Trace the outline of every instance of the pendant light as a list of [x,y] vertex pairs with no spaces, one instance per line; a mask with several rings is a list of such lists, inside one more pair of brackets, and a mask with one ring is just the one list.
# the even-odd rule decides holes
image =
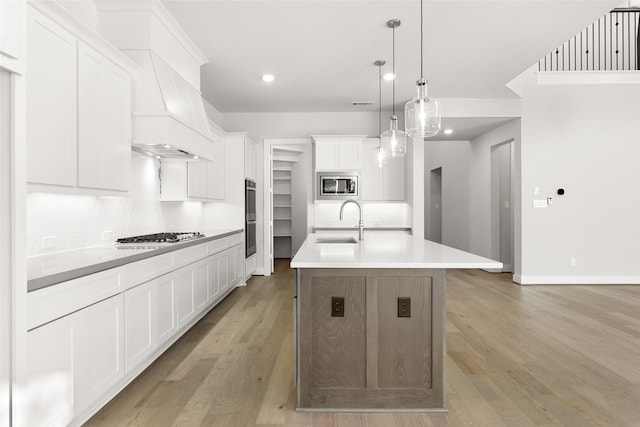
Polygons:
[[420,7],[420,79],[416,81],[417,87],[417,97],[412,99],[405,104],[405,128],[408,135],[419,135],[423,137],[430,137],[435,135],[441,130],[441,118],[439,101],[427,97],[427,82],[423,76],[423,0],[420,0]]
[[381,139],[382,131],[381,127],[382,107],[381,103],[382,97],[382,67],[387,62],[383,60],[378,60],[373,63],[379,68],[379,115],[378,119],[379,129],[378,138],[379,142],[377,156],[377,166],[382,169],[385,158],[382,149]]
[[395,69],[395,30],[402,22],[398,19],[392,19],[387,22],[387,26],[392,29],[392,36],[393,43],[392,48],[393,55],[392,59],[393,75],[394,77],[392,81],[392,115],[390,119],[390,129],[381,134],[381,144],[382,152],[385,157],[402,157],[406,154],[407,148],[407,140],[405,132],[398,129],[397,117],[395,113],[395,82],[396,78]]

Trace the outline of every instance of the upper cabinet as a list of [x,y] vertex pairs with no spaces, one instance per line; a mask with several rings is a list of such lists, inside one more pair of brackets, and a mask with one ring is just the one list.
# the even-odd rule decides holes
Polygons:
[[244,143],[245,150],[244,154],[245,168],[245,177],[255,181],[257,177],[257,150],[255,142],[247,136]]
[[364,135],[347,136],[343,135],[311,135],[314,141],[315,167],[316,170],[358,170],[362,168],[361,155],[361,148]]
[[28,81],[26,86],[27,151],[27,182],[71,186],[77,185],[77,92],[76,39],[67,31],[33,8],[28,7],[27,22],[27,44],[26,48]]
[[[106,190],[127,191],[130,185],[131,93],[131,74],[63,27],[32,7],[27,7],[27,30],[26,67],[28,75],[27,88],[27,179],[29,183]],[[130,61],[122,56],[122,61],[128,65]],[[110,56],[117,56],[122,54],[110,52]]]
[[225,184],[224,145],[221,141],[216,146],[216,152],[220,154],[213,161],[204,159],[189,161],[164,159],[161,164],[161,201],[174,201],[197,200],[204,201],[225,199]]
[[365,140],[362,146],[361,191],[361,199],[367,201],[405,201],[405,158],[401,157],[384,159],[382,166],[379,165],[378,154],[379,141],[376,137]]
[[78,186],[85,187],[128,191],[130,183],[131,157],[130,153],[131,119],[131,77],[100,54],[82,43],[78,45],[78,142]]
[[26,1],[22,0],[18,0],[8,1],[4,0],[0,2],[0,68],[4,68],[13,72],[22,73],[23,69],[22,65],[24,44],[25,35],[24,37],[25,27],[24,29]]

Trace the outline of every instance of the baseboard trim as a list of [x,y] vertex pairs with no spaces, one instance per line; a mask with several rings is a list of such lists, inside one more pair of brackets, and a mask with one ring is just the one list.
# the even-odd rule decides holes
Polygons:
[[259,275],[264,276],[265,274],[265,269],[263,268],[257,268],[253,271],[252,275]]
[[514,275],[513,278],[514,282],[524,285],[640,285],[640,276],[547,276],[525,275]]

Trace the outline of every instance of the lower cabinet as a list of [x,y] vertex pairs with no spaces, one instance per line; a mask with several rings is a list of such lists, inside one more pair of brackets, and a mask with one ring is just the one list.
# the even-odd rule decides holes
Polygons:
[[227,282],[226,273],[226,269],[223,265],[222,258],[224,252],[213,255],[209,258],[209,292],[210,302],[215,302],[222,295],[223,289]]
[[[170,344],[200,316],[208,312],[243,276],[243,244],[229,247],[221,246],[218,252],[200,259],[178,269],[135,286],[131,286],[124,291],[34,328],[28,332],[28,362],[24,411],[18,414],[18,425],[40,426],[78,424],[83,421],[114,395],[121,386],[132,379],[138,371],[149,365],[164,347]],[[59,295],[51,294],[51,301],[59,301]],[[84,289],[94,289],[89,285]]]
[[33,426],[46,425],[66,425],[74,416],[102,396],[124,376],[124,296],[120,294],[37,328],[28,333],[29,352],[26,403],[27,410],[23,414],[26,418],[25,425]]
[[178,328],[180,329],[196,317],[209,303],[209,285],[208,281],[209,265],[209,258],[204,259],[179,269],[177,273],[178,303],[177,307],[178,321]]
[[[66,425],[82,407],[80,397],[81,384],[80,367],[79,363],[81,351],[79,344],[81,326],[80,313],[77,312],[44,325],[28,333],[28,368],[27,389],[25,397],[25,408],[22,424],[26,426],[49,425]],[[46,389],[46,393],[41,392]]]
[[226,251],[219,254],[219,280],[221,291],[221,293],[225,293],[230,286],[229,263],[229,251]]
[[95,401],[123,378],[125,373],[124,352],[124,296],[120,294],[81,310],[82,335],[80,339],[82,375],[82,395],[83,407]]
[[124,292],[126,322],[125,327],[126,368],[128,372],[140,365],[159,347],[177,332],[176,308],[176,273],[172,272]]

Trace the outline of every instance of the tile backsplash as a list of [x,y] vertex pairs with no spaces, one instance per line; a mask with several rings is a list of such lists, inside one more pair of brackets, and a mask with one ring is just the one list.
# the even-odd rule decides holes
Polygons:
[[204,217],[203,202],[159,202],[159,195],[158,160],[132,154],[132,190],[127,197],[110,197],[41,193],[31,193],[27,195],[27,219],[28,257],[45,253],[66,251],[113,242],[118,237],[164,231],[182,231],[203,230],[205,221]]

